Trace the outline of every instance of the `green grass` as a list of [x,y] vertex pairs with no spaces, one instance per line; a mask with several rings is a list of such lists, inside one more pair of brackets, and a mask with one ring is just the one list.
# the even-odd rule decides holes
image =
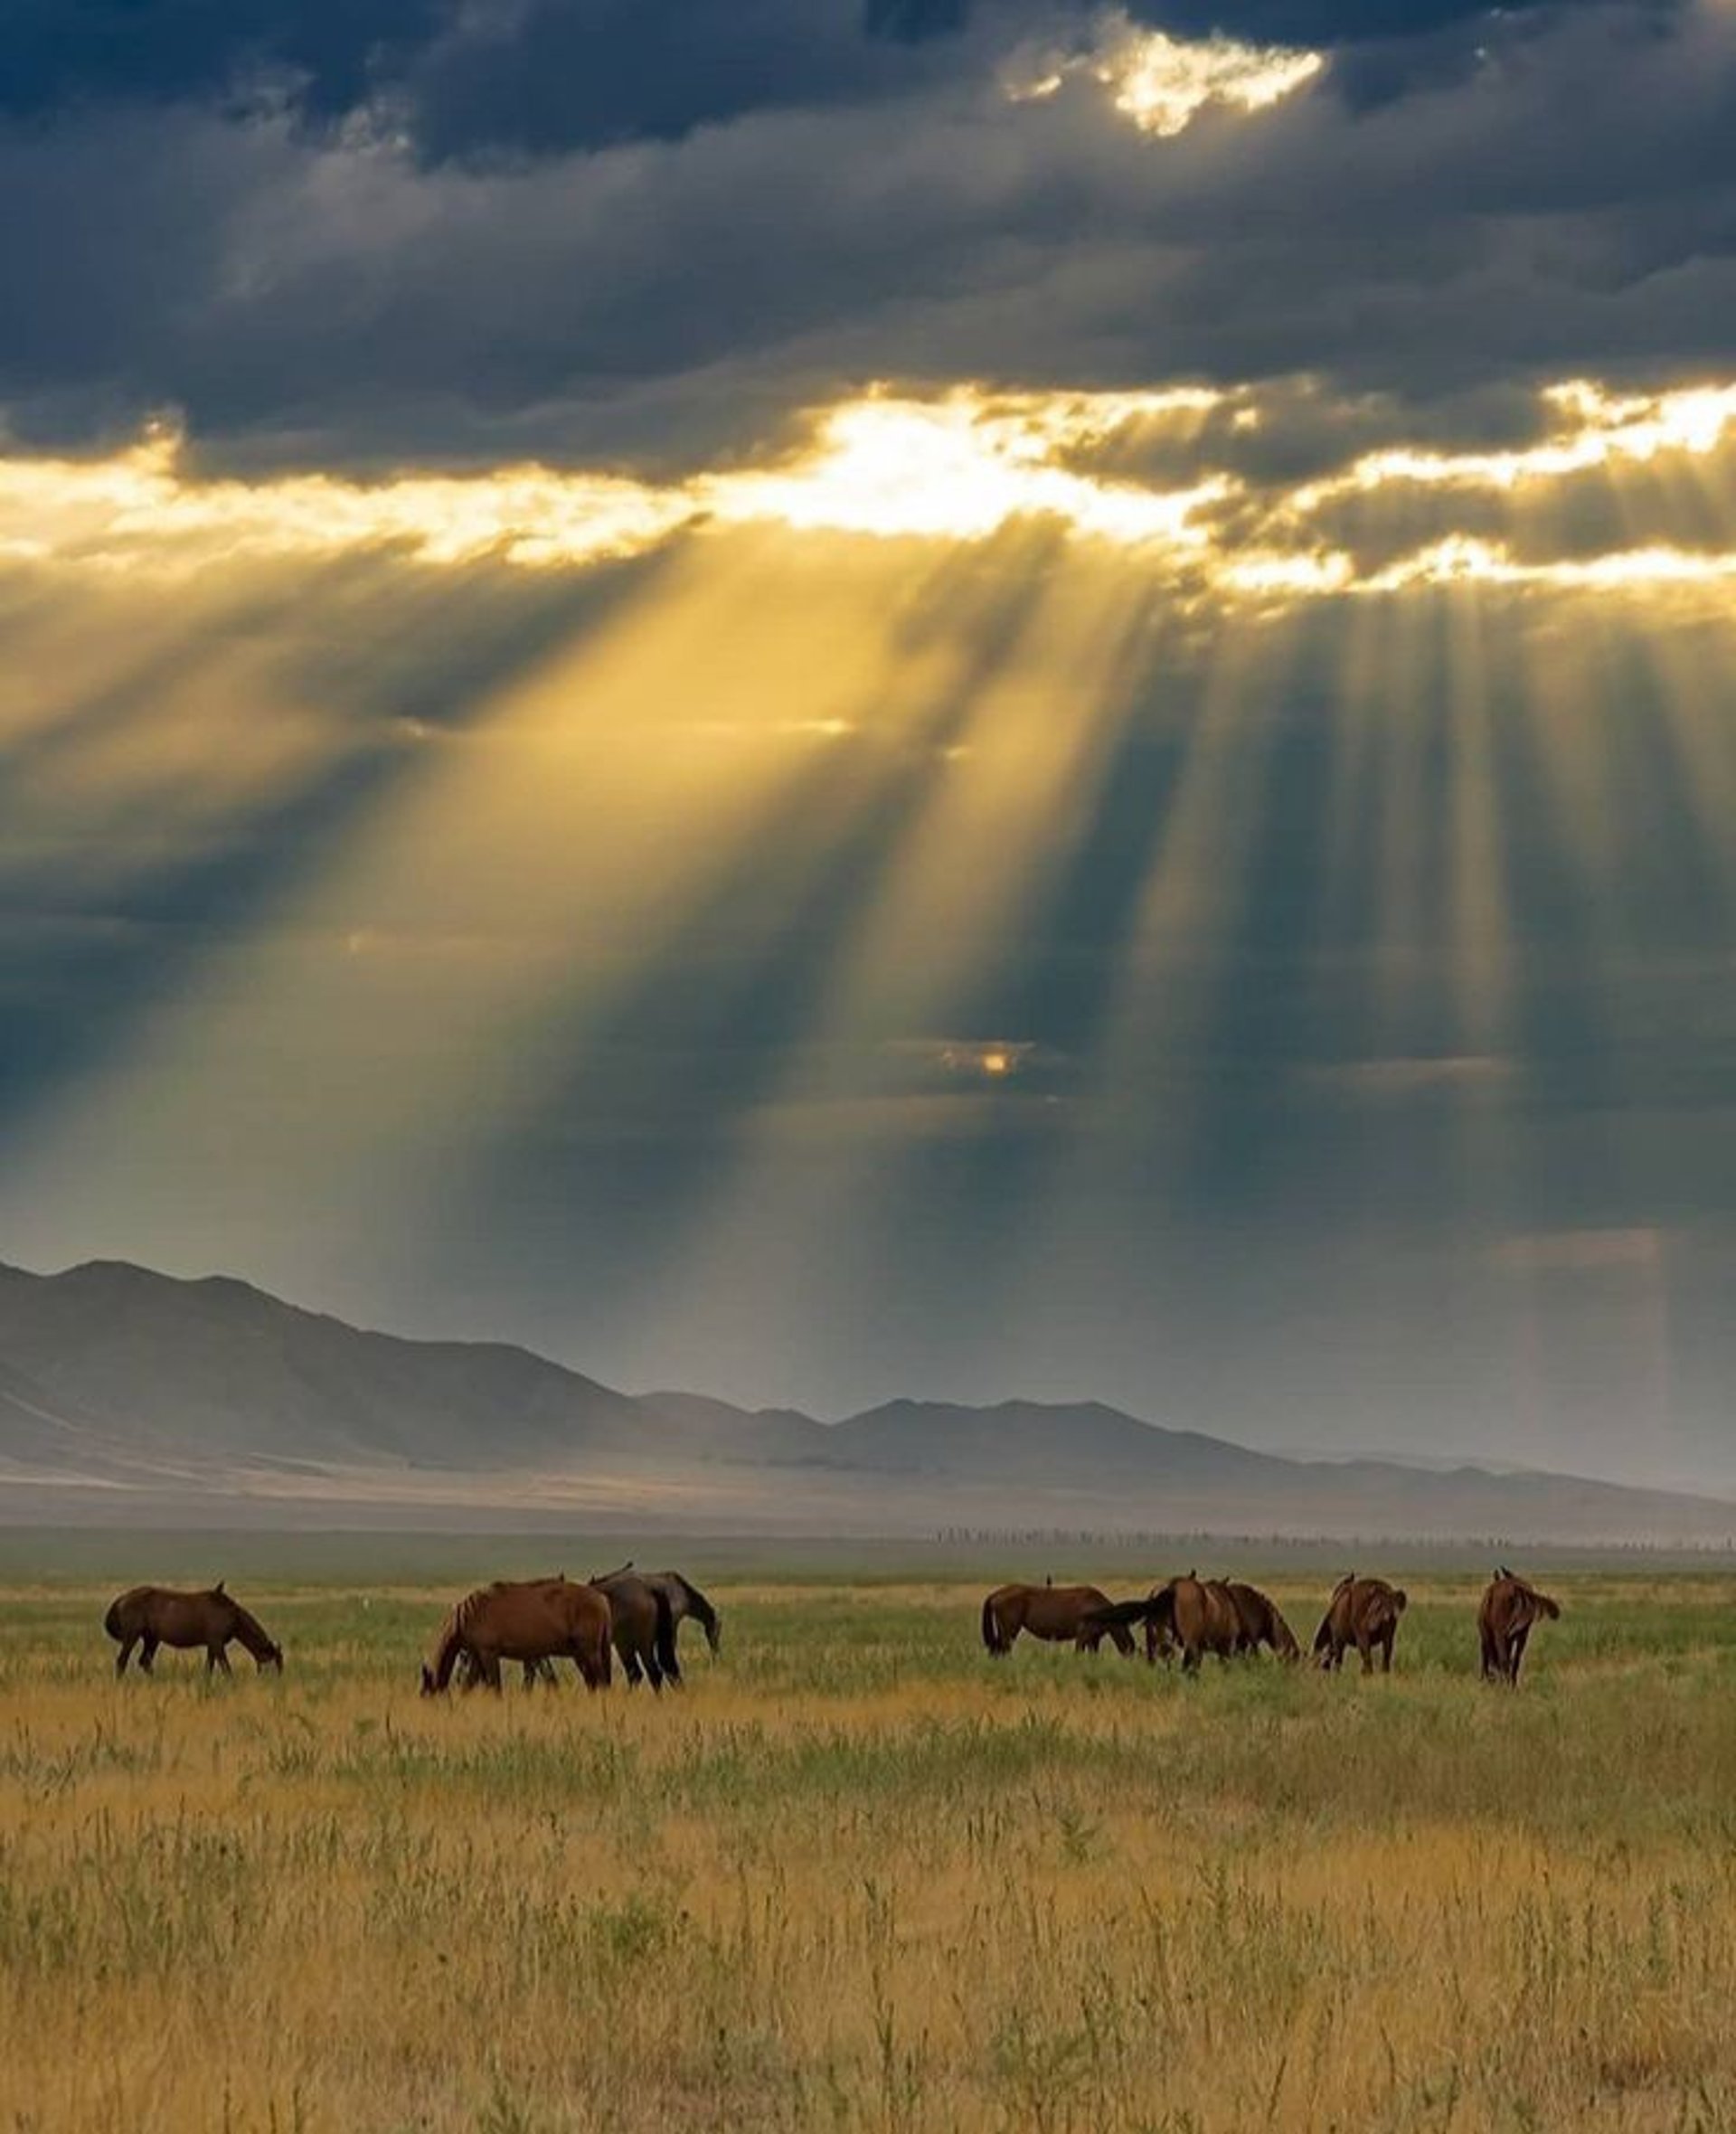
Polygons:
[[[1243,2129],[1711,2130],[1736,2126],[1736,1582],[1596,1572],[1550,1577],[1565,1617],[1540,1631],[1517,1695],[1477,1680],[1474,1579],[1415,1574],[1392,1678],[1208,1663],[1200,1678],[1028,1644],[992,1663],[976,1638],[982,1582],[869,1584],[722,1582],[723,1660],[693,1643],[682,1696],[524,1693],[422,1702],[416,1666],[448,1589],[232,1581],[288,1649],[286,1675],[207,1683],[191,1656],[162,1655],[157,1680],[115,1682],[99,1617],[112,1584],[31,1586],[5,1600],[0,1710],[0,2128],[305,2129],[975,2129],[1241,2134]],[[1288,1563],[1270,1582],[1306,1643],[1330,1582]]]

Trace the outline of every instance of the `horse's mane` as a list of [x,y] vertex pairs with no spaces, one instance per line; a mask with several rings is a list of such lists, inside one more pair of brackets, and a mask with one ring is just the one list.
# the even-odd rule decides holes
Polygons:
[[221,1585],[214,1591],[223,1599],[227,1600],[231,1610],[236,1636],[256,1659],[277,1651],[276,1644],[259,1619],[246,1608],[223,1592]]
[[480,1604],[495,1588],[479,1588],[464,1596],[449,1609],[430,1649],[425,1666],[425,1676],[439,1688],[444,1689],[466,1640],[467,1629]]

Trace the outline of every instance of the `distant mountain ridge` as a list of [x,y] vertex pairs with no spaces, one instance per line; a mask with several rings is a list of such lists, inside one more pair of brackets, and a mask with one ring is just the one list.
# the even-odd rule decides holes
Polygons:
[[830,1424],[790,1409],[746,1410],[703,1394],[667,1392],[629,1396],[514,1345],[404,1339],[300,1308],[225,1275],[185,1281],[118,1261],[92,1261],[51,1276],[0,1266],[0,1518],[64,1515],[83,1506],[266,1504],[313,1516],[320,1506],[572,1506],[574,1516],[669,1519],[724,1528],[898,1533],[962,1523],[1052,1522],[1125,1531],[1655,1541],[1716,1545],[1736,1542],[1736,1504],[1538,1472],[1437,1467],[1376,1459],[1298,1460],[1144,1421],[1097,1402],[1060,1404],[1013,1400],[982,1407],[900,1399]]

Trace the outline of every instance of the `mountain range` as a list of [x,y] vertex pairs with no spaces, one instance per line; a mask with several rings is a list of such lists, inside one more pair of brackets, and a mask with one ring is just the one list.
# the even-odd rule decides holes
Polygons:
[[402,1339],[296,1308],[231,1277],[182,1280],[123,1262],[94,1261],[51,1276],[0,1266],[0,1521],[214,1518],[307,1524],[326,1519],[440,1523],[559,1514],[596,1525],[633,1523],[730,1532],[932,1534],[938,1527],[1052,1527],[1126,1533],[1470,1538],[1714,1546],[1736,1544],[1736,1504],[1529,1470],[1282,1458],[1189,1431],[1162,1428],[1094,1402],[967,1406],[901,1399],[832,1423],[790,1410],[747,1410],[697,1393],[627,1394],[512,1345]]

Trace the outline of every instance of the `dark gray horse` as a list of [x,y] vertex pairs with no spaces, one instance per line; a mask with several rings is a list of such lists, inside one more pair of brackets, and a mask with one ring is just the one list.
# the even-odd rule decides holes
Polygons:
[[606,1587],[609,1580],[632,1572],[655,1592],[662,1592],[668,1600],[676,1629],[683,1621],[690,1619],[699,1623],[713,1657],[721,1652],[721,1616],[707,1598],[686,1576],[675,1571],[638,1572],[630,1559],[618,1570],[590,1582]]

